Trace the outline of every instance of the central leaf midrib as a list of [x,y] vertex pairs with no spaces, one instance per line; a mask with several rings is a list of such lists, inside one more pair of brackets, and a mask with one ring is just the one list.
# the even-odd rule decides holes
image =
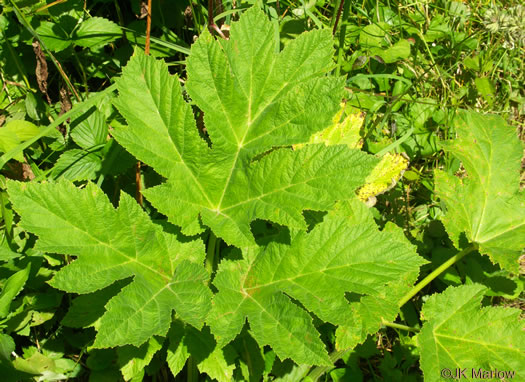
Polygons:
[[476,243],[481,244],[485,244],[499,237],[504,235],[509,232],[513,231],[525,225],[525,221],[521,223],[508,228],[509,229],[499,231],[498,233],[491,236],[484,238],[479,239],[481,240],[476,241]]
[[316,177],[312,177],[300,182],[290,184],[285,186],[257,196],[255,197],[250,198],[229,206],[222,208],[221,212],[224,212],[255,200],[259,200],[267,196],[280,192],[285,191],[289,188],[293,187],[310,182],[310,181],[322,178],[322,176],[318,176]]
[[464,337],[453,336],[439,333],[434,331],[433,333],[437,340],[439,338],[444,338],[453,340],[456,342],[463,342],[471,344],[475,344],[480,345],[491,352],[497,354],[490,348],[499,348],[503,349],[517,352],[522,355],[522,352],[518,349],[490,342],[484,342],[480,340],[470,340]]
[[[240,142],[238,143],[233,162],[221,196],[218,205],[215,210],[217,212],[222,211],[222,203],[227,190],[230,186],[231,180],[239,159],[240,153],[243,148],[244,142],[250,130],[251,125],[260,117],[267,108],[270,105],[281,95],[282,91],[288,87],[290,81],[284,82],[281,86],[261,108],[259,108],[252,120],[253,82],[253,70],[250,70],[250,93],[248,99],[248,118],[247,127]],[[263,93],[269,78],[272,78],[274,71],[276,61],[277,63],[278,54],[272,61],[268,76],[266,78],[263,87],[259,90]],[[236,138],[237,136],[228,117],[228,123]],[[289,78],[293,78],[299,70],[297,67],[295,71]],[[224,111],[224,105],[220,99],[220,103]],[[303,63],[308,60],[306,58]],[[249,68],[253,68],[253,64]],[[216,90],[217,92],[217,88],[214,83]],[[255,137],[250,142],[256,139]]]
[[[291,282],[295,280],[313,275],[318,275],[321,273],[326,274],[325,271],[332,271],[347,268],[351,268],[355,266],[359,266],[366,265],[372,267],[377,267],[378,263],[383,264],[377,260],[376,262],[359,262],[326,268],[321,270],[317,270],[296,275],[292,277],[283,278],[262,284],[258,284],[250,287],[244,287],[243,285],[243,290],[253,290],[267,287],[289,281]],[[362,285],[361,284],[343,279],[342,281],[349,282],[355,284]],[[377,274],[371,272],[367,272],[373,276],[377,276]],[[328,274],[327,277],[334,279],[336,278]],[[361,273],[365,272],[365,270],[361,269],[360,270]],[[338,252],[341,253],[342,251]]]
[[[279,192],[285,191],[290,188],[300,185],[306,184],[312,181],[321,179],[330,176],[325,173],[321,175],[317,174],[302,181],[297,182],[289,184],[277,189],[274,189],[268,192],[249,198],[234,204],[223,207],[221,211],[224,212],[226,211],[255,200],[260,200],[265,197]],[[310,162],[314,159],[321,154],[319,150],[318,152],[311,156],[308,160]],[[329,159],[333,161],[336,156],[342,155],[345,152],[341,151]],[[297,170],[293,177],[297,176]],[[306,167],[303,163],[302,167]]]
[[[229,187],[233,173],[237,165],[239,159],[239,155],[243,147],[244,141],[250,129],[252,123],[252,119],[253,85],[253,61],[250,65],[250,81],[248,101],[248,109],[247,126],[241,139],[238,143],[234,159],[231,167],[216,210],[221,211],[222,204],[226,191]],[[235,131],[232,125],[232,131],[237,138]],[[265,81],[264,86],[267,82]],[[272,63],[273,66],[273,60]]]

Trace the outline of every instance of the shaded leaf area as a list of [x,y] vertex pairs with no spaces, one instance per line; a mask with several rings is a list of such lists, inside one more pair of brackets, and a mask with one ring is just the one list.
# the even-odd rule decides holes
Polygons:
[[26,268],[19,271],[10,276],[2,285],[2,290],[0,294],[0,320],[8,316],[10,308],[12,302],[15,298],[22,290],[29,276],[30,266],[27,266]]
[[200,372],[208,374],[212,378],[220,382],[228,382],[233,380],[233,373],[236,366],[235,360],[238,356],[233,346],[229,345],[222,347],[218,346],[208,327],[205,327],[200,331],[192,327],[183,325],[180,321],[174,321],[168,335],[169,342],[167,354],[167,363],[173,375],[177,375],[188,361],[190,367],[194,364]]
[[[394,321],[398,315],[400,307],[399,302],[406,293],[411,289],[418,278],[420,269],[427,261],[418,256],[414,262],[407,271],[399,274],[397,278],[385,280],[386,282],[382,287],[367,295],[357,294],[349,305],[351,312],[348,316],[348,320],[337,328],[335,345],[337,350],[352,349],[357,345],[363,343],[369,335],[377,332],[383,325],[384,321]],[[398,246],[407,248],[408,243],[403,230],[389,221],[380,234],[391,242],[397,242]],[[363,205],[355,203],[353,217],[359,216],[361,223],[371,226],[375,225],[371,214]]]
[[[417,339],[421,357],[421,367],[424,373],[425,381],[441,381],[440,369],[447,368],[453,370],[466,368],[468,372],[467,378],[473,378],[472,370],[495,370],[515,372],[515,376],[507,380],[522,380],[525,376],[525,332],[523,328],[523,321],[519,320],[521,310],[501,307],[480,307],[486,288],[478,284],[450,287],[445,292],[431,296],[424,305],[421,314],[422,318],[426,321]],[[487,379],[482,376],[478,379]]]
[[74,119],[71,126],[71,137],[77,145],[86,150],[92,149],[96,146],[104,144],[107,142],[108,131],[108,127],[106,123],[105,118],[102,112],[95,108],[91,108],[91,109]]
[[[40,133],[41,129],[32,123],[27,121],[19,120],[12,120],[0,129],[0,152],[4,152],[7,153],[16,147],[21,143],[34,137]],[[24,162],[24,158],[22,153],[17,153],[14,159],[20,162]],[[57,132],[55,132],[48,134],[56,137]]]
[[59,52],[67,48],[72,44],[88,48],[99,48],[121,37],[122,31],[120,27],[115,23],[107,19],[100,17],[91,17],[77,25],[78,21],[68,15],[62,15],[57,22],[43,21],[36,30],[48,50],[55,52]]
[[167,335],[173,309],[184,320],[197,327],[201,326],[210,306],[211,293],[206,284],[209,276],[203,268],[204,252],[202,243],[198,241],[182,242],[174,235],[164,232],[160,226],[155,225],[130,196],[122,192],[119,207],[115,209],[101,190],[89,183],[84,190],[78,189],[71,183],[63,181],[58,183],[28,184],[9,182],[8,191],[15,210],[22,216],[21,223],[25,229],[36,234],[39,238],[36,248],[45,252],[53,252],[77,256],[78,259],[60,270],[49,283],[54,287],[72,293],[91,293],[119,281],[133,276],[133,280],[105,305],[105,313],[100,320],[94,347],[108,347],[130,344],[138,346],[154,335]]
[[126,280],[120,280],[104,288],[88,294],[81,295],[73,299],[72,303],[67,313],[64,317],[61,322],[62,325],[74,328],[84,328],[96,325],[105,312],[105,306],[109,301],[113,297],[127,284]]
[[[330,359],[308,312],[312,312],[324,321],[337,325],[347,326],[366,333],[353,344],[365,339],[367,334],[377,330],[382,316],[396,316],[398,311],[397,300],[402,289],[396,290],[392,298],[385,288],[389,282],[412,282],[417,277],[419,266],[426,262],[417,255],[413,247],[397,233],[380,232],[374,222],[369,211],[356,199],[339,204],[336,210],[329,213],[322,222],[309,232],[299,231],[293,233],[290,245],[275,243],[247,250],[243,260],[224,260],[221,264],[213,283],[218,290],[213,301],[213,307],[207,320],[219,344],[227,344],[240,332],[247,318],[252,334],[260,346],[270,345],[281,359],[290,358],[300,364],[331,365]],[[362,296],[364,309],[350,303],[344,295],[349,292]],[[371,306],[378,312],[368,311]]]
[[[241,247],[255,244],[249,223],[256,219],[264,219],[296,229],[307,229],[302,213],[304,209],[325,210],[332,208],[336,200],[350,198],[378,160],[364,153],[342,146],[310,145],[296,152],[285,146],[308,141],[311,135],[331,125],[342,97],[343,83],[341,79],[324,75],[331,66],[332,40],[329,31],[313,31],[302,35],[279,52],[272,25],[260,10],[254,8],[245,12],[239,22],[231,24],[230,40],[215,41],[206,30],[192,47],[187,63],[188,80],[185,87],[193,101],[204,113],[204,122],[211,141],[211,148],[199,135],[191,107],[183,98],[177,77],[170,76],[164,63],[136,52],[117,81],[119,95],[116,106],[128,122],[128,126],[117,126],[113,133],[118,142],[140,160],[150,165],[167,179],[166,183],[143,191],[147,199],[173,223],[181,227],[184,234],[192,235],[201,232],[208,226],[227,243]],[[136,94],[144,95],[138,100]]]
[[103,115],[100,111],[95,108],[91,109],[75,119],[72,124],[72,130],[70,135],[73,140],[81,149],[73,149],[63,152],[56,162],[51,175],[56,179],[60,177],[72,181],[87,180],[94,179],[101,170],[103,163],[101,156],[103,145],[107,143],[108,128]]
[[62,177],[71,181],[94,179],[102,167],[102,162],[100,156],[95,152],[86,151],[79,149],[71,149],[60,155],[53,169],[52,174],[55,178]]
[[461,179],[436,170],[436,191],[447,208],[447,212],[443,220],[445,227],[457,247],[463,232],[469,241],[478,244],[480,253],[489,255],[492,261],[509,270],[518,273],[518,260],[525,246],[525,194],[519,191],[520,181],[520,166],[523,150],[514,128],[510,126],[499,116],[485,116],[474,112],[462,111],[455,120],[458,138],[442,144],[445,150],[461,160],[468,176]]
[[120,367],[120,371],[125,380],[128,381],[134,379],[140,380],[144,377],[146,365],[148,366],[156,353],[162,348],[162,343],[164,342],[164,338],[157,337],[153,337],[144,344],[139,347],[135,347],[131,345],[122,346],[117,349],[118,363]]

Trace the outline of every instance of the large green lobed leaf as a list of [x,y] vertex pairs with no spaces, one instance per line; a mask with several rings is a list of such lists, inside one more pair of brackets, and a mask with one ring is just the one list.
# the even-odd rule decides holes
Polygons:
[[214,380],[221,382],[229,382],[234,380],[235,361],[237,355],[233,347],[229,345],[222,347],[217,346],[216,342],[208,327],[205,327],[199,331],[194,328],[184,325],[179,321],[174,321],[168,335],[169,343],[167,349],[167,363],[173,375],[176,376],[182,369],[191,355],[191,362],[194,362],[201,373],[206,373]]
[[458,136],[455,140],[443,143],[444,150],[461,160],[467,174],[463,179],[436,171],[436,191],[445,204],[447,211],[443,221],[448,232],[455,244],[459,247],[463,233],[469,241],[478,245],[480,253],[489,255],[492,261],[509,270],[517,273],[519,268],[518,260],[525,246],[525,194],[519,191],[521,158],[523,154],[523,147],[516,135],[515,129],[508,125],[500,116],[486,116],[473,112],[463,111],[456,117],[455,122]]
[[501,307],[480,307],[486,288],[480,285],[473,284],[456,287],[450,287],[442,293],[431,296],[424,305],[421,314],[425,322],[420,333],[417,338],[421,356],[421,365],[426,381],[430,382],[443,380],[441,372],[445,368],[453,371],[466,369],[467,380],[482,380],[488,377],[474,378],[473,371],[478,374],[480,369],[487,371],[497,370],[517,373],[510,380],[522,381],[525,377],[525,333],[523,323],[519,318],[521,310]]
[[[384,285],[368,294],[360,297],[359,301],[350,302],[350,313],[346,321],[336,329],[336,350],[351,349],[366,340],[368,336],[379,331],[383,326],[385,321],[390,322],[395,320],[399,313],[401,299],[413,286],[419,275],[419,267],[427,262],[422,257],[410,258],[406,260],[412,262],[411,267],[407,267],[406,271],[399,273],[397,278],[387,279]],[[402,229],[389,221],[385,226],[380,234],[376,232],[376,239],[381,240],[388,240],[389,244],[397,241],[397,245],[391,247],[395,252],[389,254],[394,256],[400,247],[409,253],[408,242]],[[364,203],[354,204],[352,217],[357,224],[374,227],[375,225],[372,215]],[[364,212],[368,212],[368,217]]]
[[[308,141],[312,134],[329,126],[341,100],[343,87],[343,79],[326,76],[326,72],[331,66],[333,50],[330,32],[325,30],[305,33],[280,51],[271,23],[261,11],[254,7],[243,14],[240,21],[232,24],[229,40],[215,40],[206,30],[192,47],[187,63],[188,78],[185,89],[204,114],[204,123],[211,142],[211,148],[199,135],[191,107],[183,98],[178,78],[169,74],[165,64],[139,52],[134,54],[117,83],[119,95],[116,105],[128,122],[128,126],[116,127],[113,133],[118,142],[131,153],[167,178],[167,183],[143,191],[146,198],[172,222],[182,228],[183,233],[191,235],[201,232],[205,224],[229,244],[244,246],[255,244],[249,224],[258,217],[294,228],[307,229],[301,211],[306,209],[323,210],[331,208],[336,200],[351,197],[376,162],[375,158],[343,146],[314,145],[295,151],[285,146]],[[260,159],[258,155],[269,152]]]
[[8,191],[15,210],[21,215],[21,225],[27,230],[36,234],[39,238],[36,246],[39,250],[77,256],[76,260],[60,270],[50,282],[53,287],[72,293],[87,294],[108,286],[119,280],[132,278],[131,282],[106,304],[94,346],[99,347],[110,347],[129,344],[139,346],[155,335],[165,336],[170,326],[173,309],[185,321],[200,328],[210,307],[211,293],[206,284],[209,277],[203,266],[204,250],[201,241],[180,242],[176,235],[166,233],[158,226],[152,223],[148,216],[129,195],[122,193],[119,207],[115,210],[102,190],[90,183],[82,190],[65,181],[54,184],[21,183],[9,181]]
[[[265,247],[253,248],[245,253],[245,259],[236,261],[222,261],[213,283],[219,289],[213,300],[213,307],[207,320],[220,346],[228,343],[239,333],[247,317],[252,334],[261,346],[270,345],[280,358],[291,358],[299,364],[331,365],[331,361],[308,312],[312,312],[324,321],[349,327],[359,324],[364,332],[364,338],[360,338],[351,345],[365,339],[371,328],[378,329],[382,317],[394,319],[398,311],[398,295],[394,292],[394,301],[388,298],[389,293],[384,290],[390,282],[417,277],[418,267],[426,261],[417,255],[413,246],[393,233],[379,231],[366,207],[357,199],[340,205],[310,232],[299,231],[292,235],[291,245],[272,243]],[[362,297],[363,308],[349,302],[344,296],[348,291]],[[376,314],[371,317],[366,315],[367,308],[377,309]],[[387,307],[377,305],[373,301],[382,301]],[[299,301],[305,309],[299,307],[293,300]]]
[[[417,277],[419,266],[424,263],[399,230],[387,228],[380,232],[369,210],[354,195],[379,160],[345,145],[309,144],[292,151],[292,145],[308,142],[313,134],[332,125],[342,97],[343,81],[325,74],[332,64],[332,41],[330,31],[311,31],[300,36],[280,51],[271,23],[261,11],[253,7],[231,26],[230,40],[216,40],[206,31],[193,46],[187,65],[186,91],[204,115],[205,130],[199,132],[191,104],[185,99],[178,78],[169,74],[166,64],[136,51],[117,82],[119,96],[115,104],[129,124],[117,126],[110,132],[123,147],[167,179],[165,183],[143,191],[148,200],[186,235],[201,233],[206,226],[227,243],[243,248],[241,260],[222,260],[213,283],[219,292],[213,297],[206,284],[210,278],[203,266],[204,254],[202,243],[169,233],[153,223],[133,198],[123,193],[118,208],[114,208],[102,191],[91,183],[82,190],[67,182],[36,184],[9,183],[8,190],[23,227],[38,236],[37,250],[77,256],[76,260],[59,271],[50,283],[59,290],[87,295],[75,302],[64,323],[73,326],[95,325],[98,331],[94,347],[131,345],[120,352],[124,375],[129,377],[141,374],[141,361],[152,358],[161,345],[154,336],[167,336],[174,310],[184,325],[184,334],[170,331],[168,353],[171,370],[178,371],[191,353],[199,369],[220,380],[229,380],[233,371],[228,343],[235,338],[248,320],[250,333],[260,346],[271,345],[278,357],[309,365],[331,365],[331,361],[312,316],[338,326],[337,348],[352,347],[380,328],[383,319],[393,320],[399,312],[398,299]],[[256,219],[269,220],[288,227],[290,244],[274,242],[257,247],[250,225]],[[324,219],[308,232],[303,210],[331,210]],[[92,300],[95,313],[78,323],[71,322]],[[191,349],[206,332],[205,352]],[[210,328],[199,331],[205,320]]]

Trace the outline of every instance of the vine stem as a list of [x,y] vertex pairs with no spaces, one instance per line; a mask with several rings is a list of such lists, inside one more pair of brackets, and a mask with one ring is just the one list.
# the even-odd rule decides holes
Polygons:
[[[398,306],[401,307],[405,304],[431,282],[447,269],[468,254],[478,249],[478,245],[474,243],[469,246],[455,255],[442,264],[412,288],[406,295],[402,297],[398,303]],[[316,381],[325,373],[333,368],[333,366],[317,366],[307,375],[312,381]],[[329,356],[332,363],[334,364],[348,352],[352,350],[352,348],[348,348],[346,349],[333,351]],[[382,320],[382,325],[404,330],[415,331],[415,329],[404,325],[389,322]]]
[[[350,7],[350,1],[341,0],[340,7],[343,7],[343,11],[342,22],[341,28],[339,36],[339,43],[337,47],[337,65],[335,73],[338,77],[340,72],[341,66],[341,61],[344,49],[346,30],[349,15]],[[337,25],[337,21],[334,27],[333,31],[335,35]]]
[[399,307],[401,307],[405,304],[431,282],[447,269],[465,256],[473,251],[477,250],[478,246],[477,244],[472,244],[452,257],[442,264],[412,288],[398,303]]
[[192,356],[190,356],[187,361],[187,382],[194,382],[198,381],[199,372],[198,371],[195,360]]
[[390,327],[396,329],[412,332],[418,332],[421,331],[417,328],[411,327],[404,325],[396,323],[389,322],[385,320],[382,320],[382,325],[386,327]]
[[[317,366],[306,376],[310,379],[307,379],[313,381],[317,381],[321,376],[330,370],[333,369],[333,366]],[[344,349],[342,350],[336,350],[329,354],[330,359],[333,365],[348,352],[352,349]]]
[[207,248],[206,263],[206,269],[210,275],[212,274],[214,265],[216,249],[217,238],[214,233],[210,230],[210,234],[209,236]]

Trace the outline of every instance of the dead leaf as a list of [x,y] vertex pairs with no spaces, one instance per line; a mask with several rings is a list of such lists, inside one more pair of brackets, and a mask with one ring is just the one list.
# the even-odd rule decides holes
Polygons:
[[36,68],[35,72],[37,80],[38,85],[40,90],[46,97],[48,104],[51,104],[51,100],[48,94],[47,89],[48,68],[46,59],[39,42],[35,39],[32,44],[33,48],[36,58]]
[[29,181],[34,180],[35,176],[29,164],[25,162],[23,163],[16,161],[11,161],[7,163],[8,169],[8,177],[15,180],[22,181]]

